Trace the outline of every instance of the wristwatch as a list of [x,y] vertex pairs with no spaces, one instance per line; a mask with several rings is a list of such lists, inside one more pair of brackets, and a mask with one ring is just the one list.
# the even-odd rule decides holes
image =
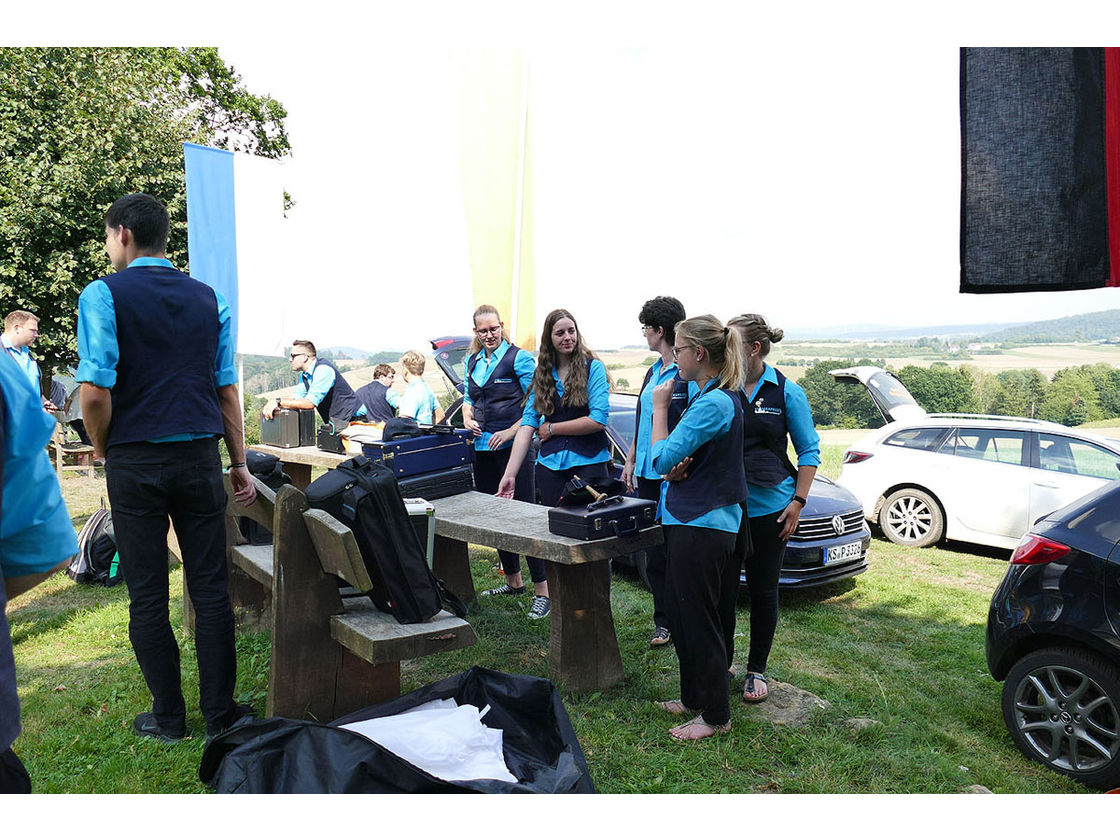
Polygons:
[[802,497],[803,496],[794,495],[792,500],[800,503],[803,508],[806,506],[807,502],[806,498]]

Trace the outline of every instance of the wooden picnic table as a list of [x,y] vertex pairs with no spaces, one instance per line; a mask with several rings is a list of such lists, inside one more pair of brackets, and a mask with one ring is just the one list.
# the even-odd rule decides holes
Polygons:
[[[436,535],[432,572],[465,601],[474,601],[475,591],[469,565],[468,544],[482,545],[545,559],[551,600],[550,677],[557,684],[574,691],[600,690],[622,679],[622,665],[610,602],[610,559],[663,543],[661,527],[649,528],[630,536],[584,541],[549,533],[546,507],[473,491],[430,501],[434,506]],[[306,490],[313,466],[333,467],[354,456],[328,453],[313,447],[284,448],[254,444],[251,449],[277,455],[296,488]]]

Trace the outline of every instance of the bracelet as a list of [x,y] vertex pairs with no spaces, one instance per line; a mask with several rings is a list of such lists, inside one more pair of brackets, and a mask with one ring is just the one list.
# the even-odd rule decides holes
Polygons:
[[806,498],[796,495],[794,495],[792,500],[800,503],[803,508],[806,506],[807,502]]
[[553,423],[549,421],[548,425],[548,429],[550,434],[550,436],[554,435],[553,427]]
[[229,466],[230,469],[246,467],[247,466],[246,462],[242,461],[244,462],[232,463]]

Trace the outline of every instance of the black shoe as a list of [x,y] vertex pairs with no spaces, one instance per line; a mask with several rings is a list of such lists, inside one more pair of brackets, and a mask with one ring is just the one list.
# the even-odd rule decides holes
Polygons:
[[134,733],[139,736],[152,738],[164,742],[174,742],[182,740],[185,735],[185,726],[179,730],[162,727],[158,722],[153,712],[146,712],[138,715],[134,718],[133,729]]
[[256,713],[252,706],[245,704],[238,704],[228,717],[225,725],[215,725],[208,723],[206,732],[207,736],[207,741],[225,732],[244,716],[255,717]]

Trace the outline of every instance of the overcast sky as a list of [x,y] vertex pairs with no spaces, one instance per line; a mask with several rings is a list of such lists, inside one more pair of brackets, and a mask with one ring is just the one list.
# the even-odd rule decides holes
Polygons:
[[[218,46],[254,92],[268,92],[286,105],[293,152],[283,179],[298,203],[287,223],[291,259],[286,280],[295,284],[301,301],[284,326],[326,345],[352,344],[366,349],[422,347],[430,336],[465,330],[473,303],[449,84],[447,46],[525,47],[530,75],[538,309],[565,306],[575,314],[588,338],[601,348],[640,341],[637,313],[644,299],[662,293],[679,296],[691,314],[754,311],[787,328],[882,323],[904,326],[1036,319],[1120,307],[1120,290],[983,296],[959,295],[959,46],[1094,42],[1101,20],[1087,17],[1091,4],[1066,4],[1058,21],[1051,5],[1011,4],[642,4],[463,4],[456,5],[314,4],[295,10],[202,3],[199,12],[137,27],[129,43],[153,43],[152,34]],[[57,42],[93,37],[80,26]],[[217,26],[205,13],[233,15]],[[107,15],[89,17],[104,28]]]

